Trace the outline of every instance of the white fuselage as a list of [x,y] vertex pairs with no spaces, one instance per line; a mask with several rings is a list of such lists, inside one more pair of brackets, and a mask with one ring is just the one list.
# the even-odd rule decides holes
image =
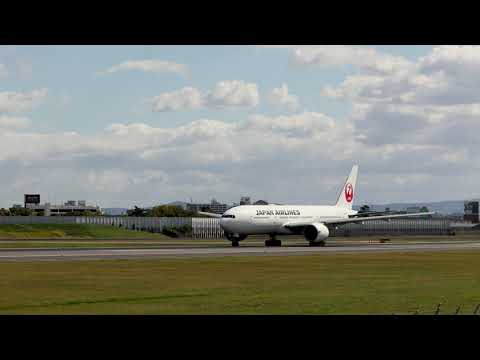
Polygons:
[[294,233],[283,225],[288,223],[297,223],[301,222],[310,223],[321,223],[326,220],[345,219],[350,215],[355,215],[357,211],[335,206],[293,205],[271,205],[243,205],[232,208],[226,211],[220,220],[220,225],[226,233],[237,235],[240,234],[246,235],[261,234],[292,234]]

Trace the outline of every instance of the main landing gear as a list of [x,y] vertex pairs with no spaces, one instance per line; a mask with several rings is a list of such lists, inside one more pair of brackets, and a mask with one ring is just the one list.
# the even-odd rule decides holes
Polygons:
[[281,240],[276,239],[275,236],[276,235],[270,235],[270,239],[266,240],[265,242],[265,246],[268,247],[277,247],[281,246]]
[[327,243],[323,240],[317,242],[311,241],[309,243],[312,248],[313,247],[324,247],[326,244]]

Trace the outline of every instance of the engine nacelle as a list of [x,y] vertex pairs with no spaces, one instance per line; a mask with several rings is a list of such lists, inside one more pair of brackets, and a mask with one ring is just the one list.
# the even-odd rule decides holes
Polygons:
[[329,234],[329,230],[328,227],[323,224],[319,223],[316,223],[309,225],[305,228],[304,233],[305,238],[310,242],[318,242],[323,241],[328,238]]

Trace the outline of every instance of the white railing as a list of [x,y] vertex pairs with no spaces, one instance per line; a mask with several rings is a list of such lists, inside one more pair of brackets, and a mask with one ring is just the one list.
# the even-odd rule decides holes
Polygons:
[[[220,238],[224,237],[224,233],[219,224],[219,219],[215,218],[158,217],[94,216],[81,217],[67,216],[53,216],[49,217],[39,216],[0,216],[0,224],[84,224],[105,225],[121,227],[130,230],[139,230],[155,232],[161,232],[164,227],[180,227],[186,225],[192,226],[192,237],[201,239]],[[447,234],[450,229],[450,220],[436,219],[393,219],[388,222],[379,220],[365,222],[364,224],[349,224],[340,226],[335,230],[331,230],[331,236],[343,236],[347,235],[356,236],[380,234],[392,235],[413,234],[423,235],[428,234]]]

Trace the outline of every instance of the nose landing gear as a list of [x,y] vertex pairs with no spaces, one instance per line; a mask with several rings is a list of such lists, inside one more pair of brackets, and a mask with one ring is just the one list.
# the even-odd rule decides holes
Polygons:
[[240,234],[241,235],[236,236],[232,234],[225,234],[226,238],[230,241],[231,241],[232,247],[237,247],[239,246],[239,242],[245,239],[248,236],[244,235]]

